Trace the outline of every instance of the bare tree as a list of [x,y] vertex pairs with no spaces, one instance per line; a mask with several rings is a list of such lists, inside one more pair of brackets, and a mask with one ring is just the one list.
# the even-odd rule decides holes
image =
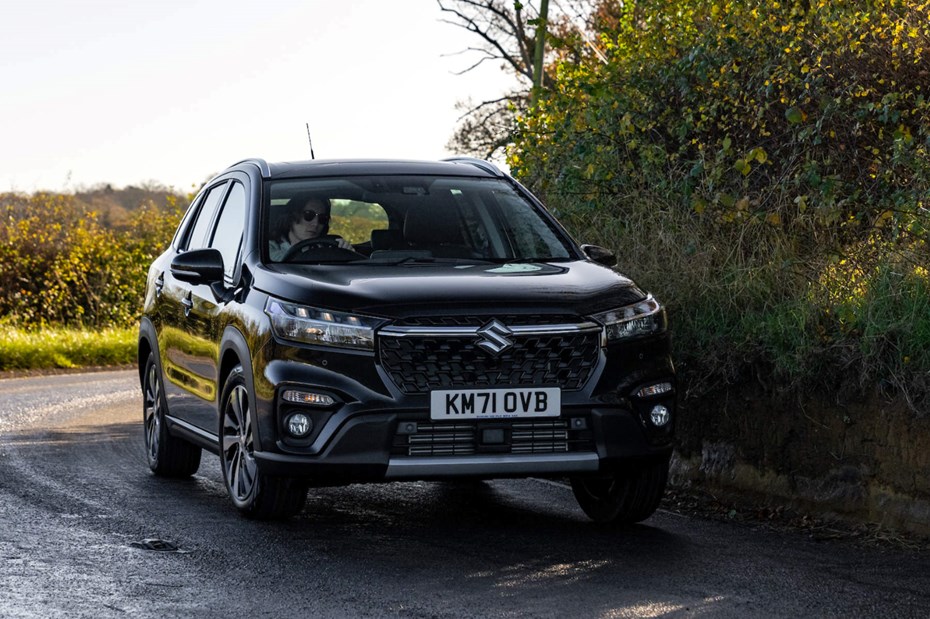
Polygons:
[[442,21],[464,29],[475,35],[475,44],[460,52],[471,63],[457,73],[464,74],[490,62],[497,64],[515,76],[515,87],[497,98],[475,102],[471,100],[459,103],[458,109],[463,111],[459,124],[449,142],[448,148],[467,154],[490,159],[501,156],[505,147],[511,140],[515,115],[526,109],[533,80],[532,62],[536,28],[529,25],[524,4],[507,0],[437,0],[440,10],[449,17]]
[[477,60],[459,73],[465,73],[488,61],[496,61],[510,68],[515,75],[525,77],[527,82],[532,84],[532,55],[535,37],[527,35],[526,28],[525,6],[519,2],[512,2],[513,8],[508,7],[509,0],[437,0],[440,10],[451,17],[442,21],[462,28],[476,35],[480,42],[462,52],[477,55]]
[[463,154],[491,160],[502,159],[507,145],[512,142],[516,115],[525,112],[529,102],[529,91],[523,92],[514,90],[496,99],[485,100],[476,104],[473,100],[461,101],[457,104],[457,109],[463,112],[447,145],[448,149]]
[[[516,116],[525,113],[529,107],[534,74],[533,59],[537,32],[541,26],[537,12],[531,4],[525,4],[519,0],[437,0],[440,9],[447,16],[443,21],[473,33],[475,44],[458,53],[471,63],[457,73],[464,74],[490,62],[513,74],[516,81],[513,89],[496,98],[476,102],[472,100],[460,102],[457,107],[463,113],[447,147],[464,154],[490,159],[502,158],[505,148],[512,140]],[[563,10],[548,19],[548,27],[563,47],[558,57],[566,58],[566,42],[590,41],[585,32],[589,27],[588,18],[596,6],[610,0],[565,0],[556,7]],[[555,82],[551,65],[543,65],[542,88]],[[576,58],[581,56],[581,52],[568,54]]]

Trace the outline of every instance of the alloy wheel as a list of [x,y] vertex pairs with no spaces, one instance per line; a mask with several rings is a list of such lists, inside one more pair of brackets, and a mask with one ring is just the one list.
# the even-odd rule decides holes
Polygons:
[[147,454],[150,464],[157,463],[159,454],[162,410],[161,412],[161,385],[155,364],[150,364],[147,371],[144,395],[144,426]]
[[231,391],[224,410],[222,446],[225,477],[230,493],[237,502],[246,502],[254,492],[257,479],[257,466],[254,456],[254,445],[252,427],[252,420],[247,389],[242,385],[236,385]]

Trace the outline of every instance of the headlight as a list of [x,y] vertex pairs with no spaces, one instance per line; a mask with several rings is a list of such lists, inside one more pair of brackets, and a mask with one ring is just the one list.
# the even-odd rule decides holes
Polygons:
[[635,304],[593,315],[592,318],[605,326],[608,341],[614,341],[661,332],[665,330],[667,326],[666,313],[661,304],[650,295],[645,299]]
[[270,298],[266,303],[265,312],[270,318],[274,333],[282,339],[312,344],[366,350],[374,350],[374,330],[382,321],[374,318],[287,303]]

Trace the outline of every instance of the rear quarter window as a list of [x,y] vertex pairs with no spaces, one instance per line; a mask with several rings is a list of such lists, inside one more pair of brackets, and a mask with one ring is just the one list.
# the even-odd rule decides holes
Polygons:
[[330,233],[343,237],[351,243],[358,244],[368,241],[373,230],[380,230],[389,228],[389,221],[387,213],[379,204],[345,199],[332,199],[331,204],[331,218]]

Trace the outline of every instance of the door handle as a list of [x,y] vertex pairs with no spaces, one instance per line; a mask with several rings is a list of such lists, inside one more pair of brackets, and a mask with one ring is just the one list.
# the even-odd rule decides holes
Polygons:
[[194,304],[191,297],[190,293],[185,297],[183,298],[181,302],[184,307],[184,313],[185,317],[188,317],[192,309]]

